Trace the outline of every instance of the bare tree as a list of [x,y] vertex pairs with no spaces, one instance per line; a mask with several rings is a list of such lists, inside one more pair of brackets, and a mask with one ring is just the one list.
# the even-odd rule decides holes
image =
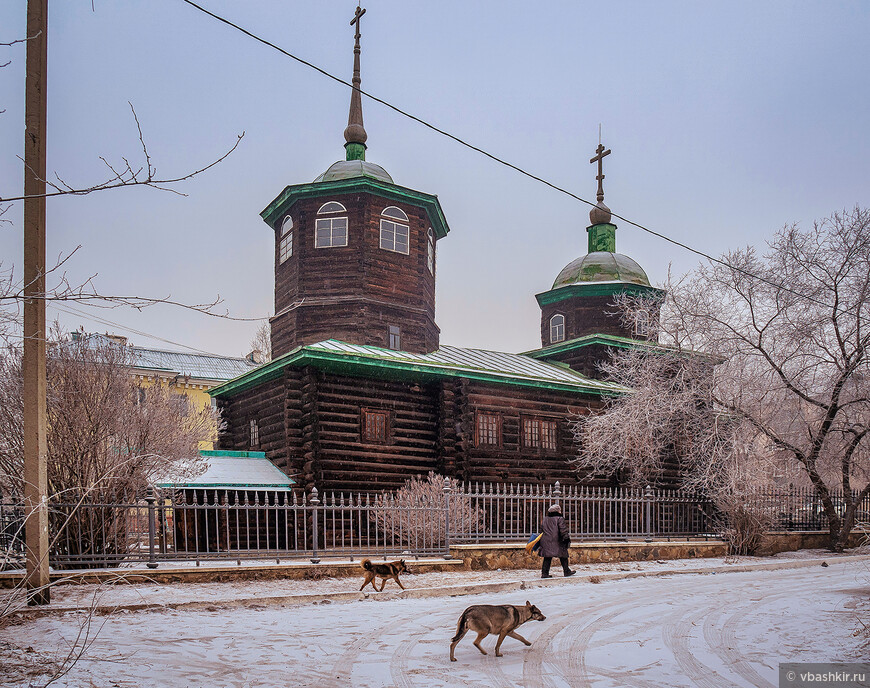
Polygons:
[[[592,454],[602,448],[593,438],[612,422],[627,433],[623,446],[646,437],[673,437],[677,456],[685,460],[688,479],[710,484],[710,478],[724,476],[748,457],[735,450],[742,445],[750,455],[798,468],[803,479],[815,489],[828,519],[831,548],[838,551],[845,547],[861,502],[870,491],[870,354],[870,211],[858,208],[815,223],[808,231],[789,225],[776,234],[762,257],[752,247],[725,255],[721,262],[700,266],[693,274],[667,284],[668,298],[661,312],[659,330],[662,343],[682,352],[692,349],[718,361],[705,378],[695,371],[686,383],[678,374],[673,384],[662,384],[662,352],[647,355],[648,368],[641,365],[642,351],[628,354],[625,362],[612,364],[610,372],[636,392],[613,404],[606,421],[595,419],[579,428],[584,444],[579,463],[600,468],[621,466],[613,451],[595,459]],[[650,459],[641,449],[621,461],[646,472]],[[691,413],[693,395],[698,396],[697,414]],[[659,441],[648,454],[666,449]],[[695,358],[681,357],[684,366]]]
[[268,321],[262,323],[258,328],[250,344],[252,351],[259,353],[260,360],[254,362],[266,363],[272,360],[271,347],[271,331]]
[[[62,539],[51,539],[55,552],[74,557],[93,553],[95,562],[104,554],[124,554],[128,524],[127,513],[121,508],[92,506],[135,502],[150,482],[167,475],[194,476],[203,466],[198,454],[198,442],[215,440],[217,432],[217,415],[210,407],[196,408],[185,395],[172,394],[166,386],[137,387],[132,378],[127,348],[103,338],[55,339],[48,350],[47,371],[48,426],[47,449],[50,537],[65,533]],[[23,413],[21,359],[18,350],[8,349],[0,361],[0,490],[7,499],[19,498],[23,491]]]
[[451,533],[481,532],[484,525],[483,512],[466,500],[455,498],[449,500],[449,508],[445,510],[445,487],[452,485],[451,479],[430,471],[427,477],[416,476],[406,481],[404,485],[393,493],[384,493],[375,497],[373,510],[369,512],[371,520],[382,530],[387,541],[413,548],[443,547],[447,541],[448,510]]

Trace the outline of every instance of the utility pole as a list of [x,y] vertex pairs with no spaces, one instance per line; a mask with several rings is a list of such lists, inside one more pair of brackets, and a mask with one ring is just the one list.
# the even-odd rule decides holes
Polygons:
[[27,0],[25,108],[24,199],[24,347],[23,355],[24,401],[24,486],[27,602],[31,605],[49,604],[50,600],[48,542],[46,404],[46,215],[45,208],[47,89],[47,23],[48,0]]

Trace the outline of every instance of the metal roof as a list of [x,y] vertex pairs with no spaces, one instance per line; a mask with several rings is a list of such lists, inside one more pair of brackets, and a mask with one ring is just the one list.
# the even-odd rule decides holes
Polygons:
[[380,377],[399,376],[403,379],[429,379],[441,377],[465,377],[494,383],[556,389],[606,395],[619,394],[625,391],[621,386],[588,378],[562,364],[536,360],[526,355],[446,346],[428,354],[419,354],[365,345],[350,344],[336,340],[327,340],[297,348],[260,368],[210,391],[215,396],[235,393],[277,377],[285,367],[293,365],[310,365],[351,375],[355,374]]
[[335,340],[327,340],[308,346],[312,350],[321,350],[394,361],[401,361],[432,366],[447,367],[454,370],[465,369],[492,373],[509,377],[543,380],[573,384],[594,384],[606,388],[611,386],[585,377],[569,369],[535,360],[521,354],[516,354],[477,349],[443,346],[433,353],[419,354],[365,345],[354,345]]
[[148,348],[121,344],[115,339],[106,335],[95,333],[82,336],[90,347],[110,345],[123,346],[129,358],[128,363],[133,369],[159,371],[200,379],[218,381],[226,381],[248,372],[258,366],[245,358],[226,357],[208,354],[190,353]]
[[195,378],[226,381],[245,373],[258,366],[243,358],[224,357],[204,354],[188,353],[129,346],[132,367],[139,369],[163,370]]
[[155,483],[156,487],[167,488],[230,489],[263,489],[287,491],[296,483],[268,460],[263,452],[213,451],[201,451],[200,454],[207,467],[203,474],[193,479],[168,476]]

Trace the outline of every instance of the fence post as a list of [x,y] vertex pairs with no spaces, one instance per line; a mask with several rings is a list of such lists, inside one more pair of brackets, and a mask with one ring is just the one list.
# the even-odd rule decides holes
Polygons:
[[451,559],[450,550],[450,496],[451,490],[449,478],[445,480],[443,489],[445,510],[445,548],[444,559]]
[[149,557],[146,566],[151,569],[156,569],[158,565],[155,552],[155,548],[156,522],[155,518],[156,506],[156,499],[153,487],[149,486],[146,491],[145,499],[147,504],[148,511],[149,549]]
[[320,503],[316,487],[312,487],[311,493],[311,497],[309,501],[313,508],[312,515],[313,532],[312,533],[313,554],[310,561],[315,564],[319,563],[321,559],[317,556],[319,531],[318,524],[318,507]]
[[651,514],[653,491],[650,485],[647,485],[644,491],[645,521],[645,531],[647,536],[646,541],[651,543],[652,539],[652,521]]

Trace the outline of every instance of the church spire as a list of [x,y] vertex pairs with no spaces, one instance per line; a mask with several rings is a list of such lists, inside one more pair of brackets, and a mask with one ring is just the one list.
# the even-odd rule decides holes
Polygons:
[[351,96],[348,124],[344,132],[346,153],[346,160],[365,160],[365,155],[367,135],[363,124],[363,120],[360,87],[361,83],[360,68],[360,19],[367,12],[358,5],[354,17],[351,21],[350,25],[356,25],[354,55],[354,69],[352,83],[353,88]]
[[590,159],[590,163],[598,163],[598,174],[595,178],[598,182],[597,197],[597,203],[591,210],[589,214],[591,226],[587,228],[588,236],[588,253],[603,251],[613,253],[615,252],[615,234],[616,226],[611,223],[611,211],[604,203],[603,181],[605,177],[603,170],[603,158],[611,153],[611,149],[605,149],[600,140],[595,155]]

